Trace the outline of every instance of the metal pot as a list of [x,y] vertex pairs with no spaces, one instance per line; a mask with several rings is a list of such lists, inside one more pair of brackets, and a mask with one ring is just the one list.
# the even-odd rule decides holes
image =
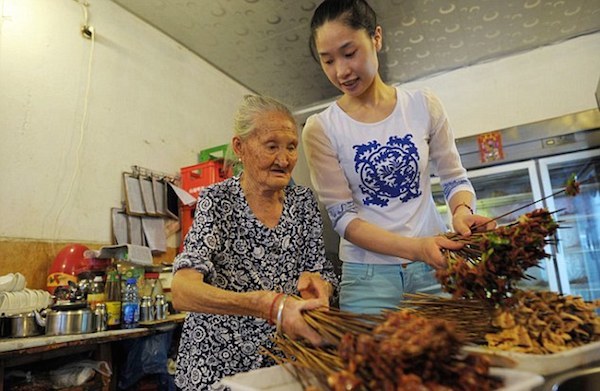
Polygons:
[[30,312],[28,313],[23,313],[6,316],[1,319],[1,335],[5,337],[18,338],[36,336],[42,334],[44,329],[43,322],[37,312]]
[[88,307],[83,309],[73,310],[48,310],[46,316],[46,335],[52,336],[57,335],[65,335],[90,333],[95,331],[95,322],[94,315]]

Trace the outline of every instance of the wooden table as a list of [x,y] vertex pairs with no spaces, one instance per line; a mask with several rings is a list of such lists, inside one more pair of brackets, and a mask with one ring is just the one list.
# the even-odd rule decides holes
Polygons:
[[112,349],[113,343],[128,339],[145,337],[174,328],[185,319],[185,314],[168,315],[166,320],[157,321],[145,323],[134,329],[121,329],[74,335],[50,336],[41,336],[22,338],[12,338],[0,339],[0,391],[4,391],[4,381],[5,369],[28,365],[34,363],[87,352],[91,352],[95,360],[107,362],[113,371],[110,388],[112,390],[116,389],[116,371],[113,364]]

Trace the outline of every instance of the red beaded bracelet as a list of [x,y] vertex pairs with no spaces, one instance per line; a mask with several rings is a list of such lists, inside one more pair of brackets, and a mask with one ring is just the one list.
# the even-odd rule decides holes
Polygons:
[[275,305],[275,304],[279,298],[284,294],[282,293],[278,293],[275,297],[270,307],[268,320],[269,324],[273,325],[275,324],[273,320],[273,312]]
[[467,204],[463,202],[456,206],[452,212],[452,215],[454,215],[459,207],[462,206],[466,207],[470,212],[472,214],[474,214],[474,212],[472,208]]

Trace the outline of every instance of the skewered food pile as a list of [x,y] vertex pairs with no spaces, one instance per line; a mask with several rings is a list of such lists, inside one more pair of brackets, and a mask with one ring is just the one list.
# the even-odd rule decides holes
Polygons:
[[543,291],[518,291],[515,295],[516,305],[509,309],[495,309],[493,325],[499,328],[499,332],[486,334],[486,339],[489,347],[496,349],[536,354],[548,354],[555,353],[583,345],[600,339],[600,319],[595,312],[595,308],[600,308],[600,302],[590,303],[586,302],[579,296],[564,296],[553,292]]
[[[452,294],[452,299],[423,294],[407,295],[400,306],[432,319],[441,318],[454,322],[457,328],[466,335],[469,341],[496,349],[535,354],[548,354],[555,353],[600,340],[600,318],[595,311],[600,305],[600,301],[588,303],[578,296],[568,296],[546,291],[524,291],[517,288],[518,281],[532,278],[527,273],[527,269],[540,266],[540,261],[548,256],[543,249],[546,245],[555,243],[554,235],[559,226],[553,219],[551,213],[544,209],[536,209],[519,217],[516,222],[488,231],[474,232],[469,238],[453,233],[445,235],[450,239],[464,243],[464,247],[457,251],[446,250],[448,268],[435,273],[445,291]],[[577,195],[581,187],[573,174],[564,189],[552,195],[564,192],[571,197]],[[513,214],[517,209],[506,214]]]
[[[547,244],[557,244],[554,235],[560,226],[554,220],[551,213],[545,209],[536,209],[531,212],[523,214],[513,223],[482,232],[478,230],[481,226],[472,227],[473,232],[468,238],[456,233],[449,233],[445,235],[449,239],[463,243],[464,247],[459,250],[444,250],[449,266],[445,269],[436,271],[436,277],[440,282],[443,289],[455,298],[478,299],[488,303],[491,307],[500,306],[510,306],[513,302],[512,295],[519,281],[534,278],[526,274],[527,269],[540,266],[540,261],[549,256],[544,249]],[[580,185],[574,173],[567,180],[565,188],[539,200],[513,210],[492,220],[496,220],[548,198],[564,192],[569,196],[576,196],[580,191]]]
[[511,303],[512,295],[516,288],[516,283],[521,280],[530,278],[525,271],[531,267],[539,267],[540,260],[549,256],[544,250],[545,245],[552,242],[551,236],[556,232],[558,225],[553,219],[550,212],[544,209],[537,209],[521,216],[516,222],[486,232],[475,232],[467,238],[455,233],[445,235],[450,239],[465,243],[463,249],[445,252],[448,263],[448,268],[436,271],[436,277],[440,282],[443,289],[457,298],[477,299],[489,302],[490,306],[499,305],[506,305]]
[[329,385],[335,390],[348,390],[347,384],[363,384],[366,389],[375,390],[416,389],[443,390],[447,389],[462,390],[489,390],[498,388],[501,382],[488,376],[489,363],[485,358],[475,355],[460,356],[460,348],[463,342],[451,323],[441,320],[429,320],[406,311],[387,313],[386,320],[375,328],[372,333],[359,335],[347,334],[343,338],[338,350],[344,363],[344,368],[328,378]]
[[[310,311],[306,313],[307,321],[313,324],[332,343],[328,346],[316,348],[283,336],[275,339],[279,348],[296,369],[307,389],[311,378],[313,388],[316,382],[322,389],[343,390],[492,390],[502,386],[502,380],[489,375],[490,362],[481,355],[460,353],[465,339],[450,322],[425,318],[406,310],[385,312],[381,317],[371,317],[368,322],[364,316],[331,310],[326,312]],[[345,319],[353,331],[346,329],[340,319]]]
[[[599,302],[587,303],[580,297],[562,295],[546,291],[525,291],[517,289],[517,282],[533,278],[527,275],[527,269],[540,266],[540,261],[548,256],[543,249],[548,244],[555,244],[554,234],[560,225],[554,221],[551,213],[544,209],[536,209],[519,217],[515,222],[489,231],[474,232],[469,238],[453,233],[445,235],[450,239],[464,243],[465,247],[456,251],[446,250],[448,268],[435,273],[445,291],[452,294],[454,304],[459,307],[483,305],[480,309],[484,318],[493,319],[490,325],[496,327],[498,331],[485,333],[486,345],[496,349],[538,354],[550,354],[576,347],[600,339],[600,319],[594,310],[600,306]],[[571,197],[577,195],[581,189],[575,175],[571,175],[564,189],[552,195],[564,192]],[[422,309],[435,310],[439,313],[453,314],[450,306],[441,310],[418,298],[411,303]],[[441,300],[432,300],[440,304]],[[475,335],[473,339],[481,338]]]
[[490,307],[488,303],[477,299],[447,298],[424,294],[416,294],[406,295],[406,300],[402,302],[400,308],[410,310],[424,317],[435,319],[445,319],[454,323],[457,329],[468,337],[468,342],[488,346],[493,349],[534,354],[550,354],[570,349],[600,340],[600,317],[596,313],[596,309],[600,307],[600,301],[586,302],[579,296],[563,295],[548,291],[531,291],[515,290],[513,297],[513,305],[509,307]]

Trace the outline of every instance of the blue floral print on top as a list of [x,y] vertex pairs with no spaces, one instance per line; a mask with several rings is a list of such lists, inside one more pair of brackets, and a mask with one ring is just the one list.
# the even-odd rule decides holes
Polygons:
[[383,207],[388,205],[389,199],[398,198],[401,202],[406,202],[421,195],[419,188],[420,176],[418,167],[419,155],[418,151],[412,140],[413,135],[409,134],[403,137],[392,136],[384,146],[375,140],[363,145],[355,145],[356,154],[354,159],[356,172],[360,175],[362,183],[359,187],[366,196],[363,200],[365,205],[376,205]]

